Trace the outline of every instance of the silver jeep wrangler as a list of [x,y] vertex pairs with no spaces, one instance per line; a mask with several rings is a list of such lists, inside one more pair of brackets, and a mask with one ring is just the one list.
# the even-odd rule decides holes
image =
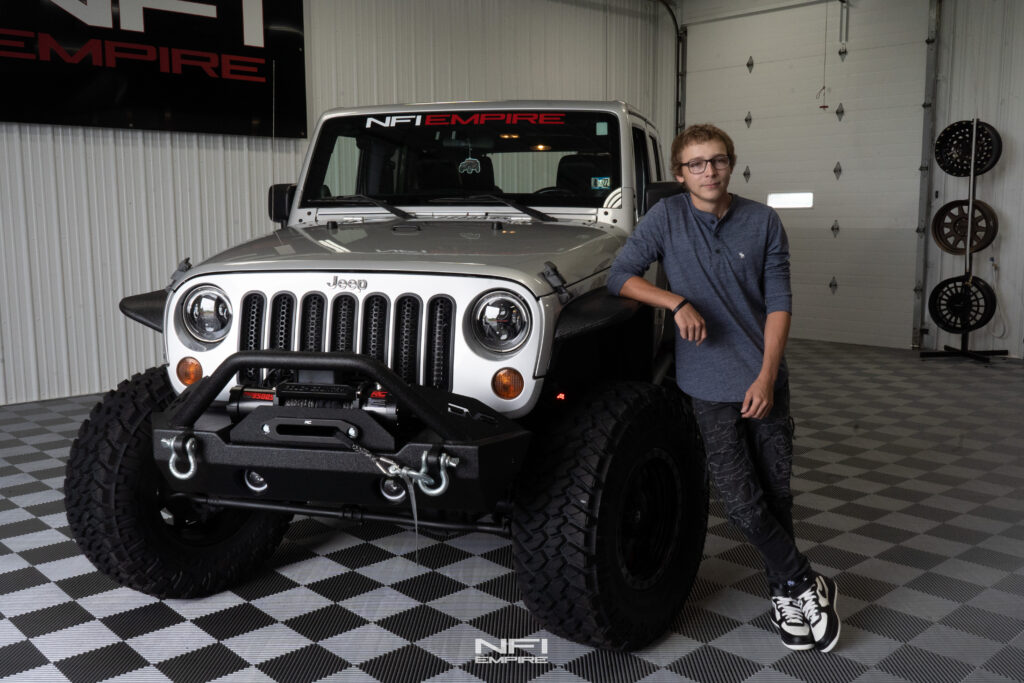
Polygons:
[[681,609],[698,569],[706,530],[708,497],[702,450],[686,398],[673,386],[671,338],[663,313],[608,294],[604,287],[611,262],[644,209],[679,185],[661,182],[656,134],[646,119],[622,102],[496,102],[380,107],[329,111],[318,124],[297,183],[270,188],[269,213],[280,229],[193,266],[185,259],[166,289],[123,299],[124,314],[164,333],[167,363],[124,381],[95,407],[72,446],[65,487],[68,518],[77,542],[96,567],[124,585],[160,597],[187,598],[217,592],[247,579],[276,550],[293,514],[408,524],[434,532],[483,531],[510,535],[519,587],[526,606],[551,632],[593,646],[634,650],[657,638]]

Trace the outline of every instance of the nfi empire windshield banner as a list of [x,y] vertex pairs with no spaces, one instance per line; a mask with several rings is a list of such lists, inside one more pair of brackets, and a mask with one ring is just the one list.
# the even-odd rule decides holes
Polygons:
[[286,137],[306,137],[306,106],[302,0],[0,0],[0,76],[6,93],[0,100],[0,120],[24,122]]

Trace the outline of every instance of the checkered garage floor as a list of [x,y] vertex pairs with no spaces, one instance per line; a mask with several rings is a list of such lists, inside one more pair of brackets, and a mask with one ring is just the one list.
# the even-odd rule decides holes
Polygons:
[[[524,610],[512,575],[510,543],[496,536],[474,532],[445,540],[388,525],[355,526],[298,518],[270,566],[251,583],[205,599],[160,601],[117,585],[95,571],[69,537],[60,489],[69,445],[95,396],[0,407],[0,677],[22,681],[361,681],[702,681],[917,682],[1024,681],[1024,363],[999,359],[990,366],[950,359],[921,361],[912,352],[794,340],[788,354],[793,371],[793,410],[797,420],[796,519],[802,548],[822,572],[838,578],[843,635],[833,653],[791,652],[782,647],[769,622],[758,559],[713,505],[705,557],[690,601],[664,639],[644,651],[628,654],[595,651],[549,635]],[[547,637],[549,664],[475,664],[474,640]]]

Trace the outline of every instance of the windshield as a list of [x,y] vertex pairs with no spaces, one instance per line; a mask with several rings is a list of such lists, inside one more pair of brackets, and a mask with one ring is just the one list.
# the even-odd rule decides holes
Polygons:
[[460,199],[486,194],[499,195],[528,205],[601,207],[621,185],[620,145],[617,118],[611,113],[597,112],[520,110],[385,114],[340,117],[324,123],[302,195],[302,206],[352,206],[340,198],[362,194],[394,204],[459,203]]

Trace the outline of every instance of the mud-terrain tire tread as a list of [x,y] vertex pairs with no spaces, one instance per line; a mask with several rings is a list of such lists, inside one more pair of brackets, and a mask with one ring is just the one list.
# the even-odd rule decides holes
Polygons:
[[239,513],[237,527],[222,544],[191,548],[173,544],[158,533],[154,534],[140,518],[147,513],[155,514],[135,492],[161,479],[152,456],[151,415],[170,405],[175,398],[165,367],[155,367],[124,381],[95,405],[70,449],[64,489],[67,518],[75,539],[84,554],[100,571],[125,586],[162,598],[188,598],[209,595],[244,580],[272,555],[287,530],[291,516],[267,512]]
[[[708,488],[700,437],[690,409],[680,392],[644,383],[619,383],[601,389],[543,435],[517,493],[512,526],[513,558],[525,606],[552,632],[575,641],[607,649],[632,650],[645,646],[662,634],[680,611],[695,578],[701,560],[707,523]],[[646,429],[678,427],[679,432],[672,438],[684,451],[678,461],[689,486],[688,492],[703,499],[695,516],[685,520],[687,530],[682,571],[671,580],[674,586],[664,592],[664,608],[647,620],[625,619],[600,591],[604,569],[597,551],[598,524],[596,518],[607,473],[617,450],[634,435],[638,420]]]

